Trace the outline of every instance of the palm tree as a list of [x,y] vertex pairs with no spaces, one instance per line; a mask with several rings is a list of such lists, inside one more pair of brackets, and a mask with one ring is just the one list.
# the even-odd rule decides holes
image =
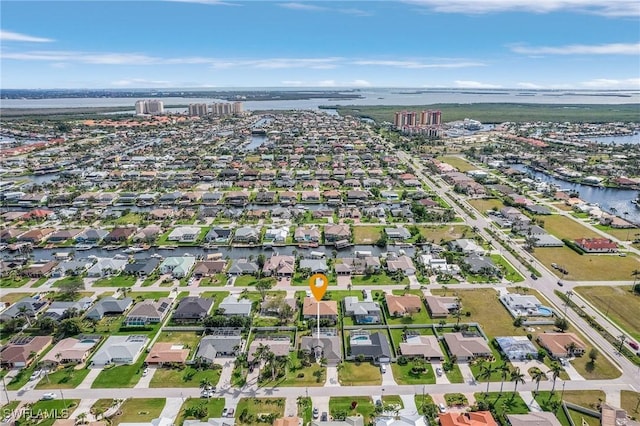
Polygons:
[[551,364],[550,369],[552,376],[553,383],[551,393],[552,394],[554,393],[556,382],[557,379],[564,370],[564,368],[559,364],[555,362]]
[[500,373],[501,378],[500,395],[502,394],[503,390],[504,381],[505,381],[510,372],[510,368],[509,365],[505,362],[504,362],[497,368]]
[[633,287],[633,292],[638,292],[637,287],[636,289],[638,275],[639,277],[640,275],[640,270],[636,269],[631,272],[631,276],[634,277]]
[[271,352],[269,347],[261,343],[260,343],[256,349],[256,351],[254,354],[254,358],[258,363],[258,377],[260,374],[261,365],[262,361],[266,359],[268,353]]
[[20,306],[18,310],[20,315],[21,316],[25,319],[29,328],[31,327],[30,314],[26,306],[22,305],[23,306]]
[[514,386],[514,397],[517,391],[517,387],[519,383],[525,384],[525,379],[524,381],[525,376],[522,372],[521,374],[519,367],[516,367],[510,374],[510,381],[513,381],[515,385]]
[[212,385],[212,384],[210,380],[206,378],[203,378],[200,382],[200,388],[204,390],[206,389],[207,391]]
[[77,424],[84,424],[88,423],[87,420],[87,413],[83,413],[85,412],[78,414],[76,421]]
[[541,380],[546,379],[547,379],[547,376],[545,372],[538,368],[537,368],[533,371],[532,376],[532,380],[536,382],[536,389],[535,393],[537,394],[539,390],[539,384]]
[[487,388],[485,393],[488,394],[491,376],[495,372],[499,370],[490,363],[485,363],[480,366],[480,371],[479,378],[484,379],[486,378],[487,382]]

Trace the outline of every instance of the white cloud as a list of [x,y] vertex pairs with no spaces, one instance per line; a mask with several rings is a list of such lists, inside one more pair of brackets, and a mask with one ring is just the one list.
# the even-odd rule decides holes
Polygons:
[[428,10],[436,12],[445,13],[480,14],[506,12],[521,12],[548,13],[560,11],[572,11],[614,17],[630,17],[640,15],[640,3],[636,0],[484,0],[480,1],[476,0],[404,0],[408,3],[424,7]]
[[296,2],[289,2],[285,3],[276,3],[280,7],[294,10],[314,12],[335,12],[359,16],[371,16],[371,12],[365,10],[354,8],[337,8],[335,9],[315,4]]
[[640,89],[640,78],[618,79],[596,79],[579,83],[584,87],[589,88],[616,89]]
[[519,82],[518,84],[517,82],[517,87],[528,89],[541,89],[544,87],[542,86],[534,83],[528,82]]
[[521,45],[515,45],[511,46],[511,50],[516,53],[531,55],[640,55],[640,43],[610,43],[612,44],[588,45],[582,45],[578,44],[553,47],[549,46],[529,47]]
[[455,81],[454,82],[456,86],[456,87],[463,88],[470,88],[485,89],[500,88],[503,86],[493,84],[467,80],[457,80]]
[[355,65],[372,66],[386,66],[412,69],[435,68],[461,68],[485,66],[485,64],[480,62],[460,62],[438,63],[424,63],[415,61],[401,60],[357,60],[350,63]]
[[348,86],[363,87],[369,87],[373,85],[368,81],[360,79],[357,79],[347,84]]
[[52,39],[46,38],[33,36],[14,32],[4,30],[0,30],[0,41],[9,41],[28,42],[45,43],[55,41]]
[[95,53],[64,51],[31,51],[22,53],[2,52],[2,58],[7,59],[34,61],[77,62],[91,64],[132,64],[134,65],[159,63],[159,59],[145,55],[140,54],[118,53]]
[[344,81],[328,80],[314,81],[286,80],[280,82],[285,86],[304,87],[371,87],[372,85],[369,81],[361,79],[356,79],[351,81]]
[[304,84],[304,82],[303,81],[295,80],[284,80],[286,81],[282,81],[281,83],[286,86],[303,86]]

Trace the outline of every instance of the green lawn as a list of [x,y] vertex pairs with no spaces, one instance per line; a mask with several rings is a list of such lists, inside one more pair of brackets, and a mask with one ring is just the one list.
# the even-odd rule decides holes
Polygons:
[[490,257],[493,261],[496,266],[502,271],[504,277],[511,282],[516,283],[523,282],[524,278],[503,256],[496,254],[491,254]]
[[65,389],[74,388],[79,385],[88,374],[90,370],[86,368],[76,369],[74,365],[62,368],[48,374],[48,380],[46,376],[40,380],[35,389]]
[[134,285],[136,281],[136,277],[133,275],[125,275],[121,274],[113,277],[102,278],[93,283],[93,287],[130,287]]
[[[249,286],[256,285],[259,280],[252,275],[241,275],[236,278],[234,285],[236,287],[245,287]],[[270,282],[274,287],[276,283],[276,279],[272,277],[266,277],[261,279],[263,281]]]
[[[614,281],[627,281],[632,280],[631,272],[640,268],[640,263],[637,257],[631,255],[624,257],[613,255],[580,255],[567,246],[554,248],[554,247],[535,249],[534,256],[550,270],[559,277],[574,281],[597,281],[601,280]],[[551,267],[551,263],[555,263],[566,268],[569,273],[568,275],[563,275],[557,270]]]
[[573,288],[576,292],[631,335],[636,341],[640,340],[640,315],[636,314],[640,311],[640,295],[634,294],[631,286],[620,286],[616,287],[604,286],[582,286]]
[[[394,378],[399,385],[431,384],[435,384],[436,380],[434,372],[430,363],[410,360],[407,365],[401,366],[397,362],[391,364]],[[426,370],[422,372],[412,370],[414,366],[426,368]]]
[[133,291],[128,293],[127,292],[127,297],[133,298],[137,302],[149,299],[154,300],[158,300],[162,298],[166,298],[169,297],[170,293],[169,291],[151,291],[143,292]]
[[621,408],[625,409],[628,415],[637,419],[640,415],[640,392],[636,392],[625,390],[621,390]]
[[331,397],[329,403],[330,415],[337,419],[346,416],[354,416],[359,415],[363,416],[365,425],[370,422],[375,411],[375,406],[370,396],[359,396],[355,397]]
[[25,277],[17,276],[13,277],[14,278],[8,277],[4,277],[0,278],[0,287],[5,288],[17,288],[22,286],[26,284],[30,279],[29,277]]
[[49,279],[50,278],[45,276],[40,278],[30,287],[39,287],[43,285],[43,284],[49,280]]
[[633,241],[635,238],[640,237],[640,228],[633,228],[623,229],[613,228],[609,226],[603,225],[595,225],[594,227],[605,232],[614,237],[622,241]]
[[426,409],[425,411],[426,406],[430,405],[434,405],[434,401],[430,395],[425,393],[426,394],[418,394],[414,395],[414,398],[415,404],[418,410],[418,412],[424,415],[426,414]]
[[358,363],[356,362],[345,361],[340,364],[338,370],[339,380],[342,386],[354,386],[379,385],[382,383],[382,379],[379,367],[367,362]]
[[621,373],[609,360],[600,353],[593,365],[587,355],[593,347],[584,337],[578,334],[582,341],[585,342],[585,355],[576,358],[570,361],[578,373],[586,379],[588,380],[611,379],[620,377]]
[[236,426],[254,426],[260,424],[266,424],[271,425],[276,418],[283,417],[284,414],[285,398],[241,398],[236,409]]
[[[59,399],[35,402],[31,407],[31,415],[41,414],[40,418],[32,418],[35,423],[40,426],[51,426],[56,420],[56,418],[64,419],[69,417],[69,416],[79,404],[80,400],[76,399],[61,399],[61,395],[58,395]],[[16,424],[29,424],[24,415]]]
[[202,336],[202,332],[191,332],[169,331],[164,331],[159,334],[157,338],[156,343],[163,342],[169,343],[182,344],[186,348],[190,349],[190,353],[189,358],[191,358],[199,343]]
[[[199,420],[207,422],[208,418],[220,417],[225,404],[225,398],[211,398],[207,399],[187,398],[181,408],[178,414],[177,419],[175,424],[179,426],[183,424],[184,420]],[[203,417],[196,417],[197,411],[200,408],[204,408],[203,414],[206,413]]]
[[227,279],[226,274],[222,273],[218,274],[216,274],[210,277],[206,277],[201,280],[199,284],[200,287],[209,286],[222,286],[226,285]]
[[440,226],[417,226],[421,234],[429,241],[437,243],[455,240],[461,238],[472,238],[474,234],[471,227],[464,225],[442,225]]
[[135,386],[141,377],[143,369],[142,366],[145,359],[145,355],[141,354],[138,361],[134,364],[117,366],[103,369],[93,382],[92,388],[130,388]]
[[384,227],[380,226],[353,226],[353,238],[355,244],[373,244],[380,239],[383,232]]
[[464,159],[460,157],[450,156],[443,156],[437,158],[437,159],[450,165],[457,168],[460,172],[464,173],[471,170],[477,170],[478,168],[470,163]]
[[21,299],[32,295],[32,293],[7,293],[9,294],[4,294],[0,296],[0,301],[6,303],[12,304]]
[[552,215],[550,216],[545,216],[541,219],[544,221],[544,228],[550,233],[561,239],[565,238],[571,240],[582,238],[598,238],[600,235],[578,222],[572,219],[559,215]]
[[112,417],[112,425],[116,426],[122,423],[138,423],[149,422],[160,415],[166,403],[165,398],[129,398],[120,407],[121,414],[116,416]]
[[199,387],[201,380],[206,379],[210,381],[214,387],[218,383],[222,369],[210,369],[198,370],[188,366],[183,366],[179,368],[158,368],[151,379],[149,387],[154,388],[190,388]]
[[[370,276],[362,275],[355,275],[351,276],[351,281],[353,286],[364,285],[362,286],[377,285],[394,285],[396,284],[391,277],[388,276],[384,273],[377,273],[379,274],[368,275]],[[408,284],[408,278],[403,277],[403,282],[399,283],[403,285],[405,278]]]
[[305,397],[299,396],[297,399],[298,413],[298,417],[302,418],[303,422],[303,425],[309,425],[312,419],[313,406],[311,397]]
[[505,392],[501,395],[497,392],[491,392],[487,394],[483,392],[474,394],[477,403],[483,402],[491,406],[493,406],[498,418],[504,418],[505,415],[510,414],[527,414],[529,410],[524,400],[519,395],[512,392]]
[[486,211],[495,209],[499,210],[505,207],[504,203],[498,198],[488,198],[484,199],[474,199],[468,200],[468,203],[481,213],[485,214]]
[[[570,402],[583,407],[597,410],[597,406],[601,401],[605,401],[605,394],[601,391],[563,391],[557,387],[553,396],[550,391],[541,391],[535,397],[535,399],[544,411],[548,411],[555,412],[557,417],[564,426],[570,425],[564,412],[559,406],[560,397],[565,401]],[[599,426],[599,419],[594,418],[569,409],[571,418],[576,425],[582,425],[582,417],[591,426]]]
[[309,387],[324,386],[326,379],[326,368],[325,368],[314,362],[308,367],[304,367],[301,360],[298,357],[298,353],[296,351],[289,353],[290,362],[286,369],[285,377],[278,379],[274,382],[270,380],[265,382],[261,382],[261,386],[292,386],[296,387],[301,386]]

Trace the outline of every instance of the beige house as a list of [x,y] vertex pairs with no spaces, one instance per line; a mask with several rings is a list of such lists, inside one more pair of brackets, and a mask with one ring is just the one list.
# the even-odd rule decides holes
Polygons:
[[480,357],[492,357],[492,352],[486,341],[481,337],[471,337],[465,336],[461,333],[445,333],[443,336],[450,354],[456,357],[458,361],[468,361]]
[[585,353],[586,346],[574,333],[561,333],[551,332],[549,333],[544,333],[537,336],[537,340],[540,345],[549,352],[552,357],[559,358],[574,356],[580,356]]

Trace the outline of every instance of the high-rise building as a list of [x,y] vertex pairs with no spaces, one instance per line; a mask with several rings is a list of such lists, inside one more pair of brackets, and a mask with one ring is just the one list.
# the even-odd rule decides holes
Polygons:
[[163,101],[157,100],[140,100],[136,102],[135,107],[136,111],[136,115],[160,115],[164,113],[164,108]]
[[211,105],[211,111],[213,115],[220,116],[236,114],[241,114],[243,111],[243,107],[242,102],[235,102],[233,103],[215,103]]
[[441,111],[437,110],[424,110],[419,113],[412,111],[404,111],[396,112],[394,116],[394,125],[396,129],[408,134],[418,134],[425,135],[430,138],[436,138],[441,137],[442,133],[441,124]]
[[198,103],[200,104],[190,104],[188,108],[189,108],[188,111],[190,116],[206,116],[208,113],[208,108],[207,104],[203,103]]

